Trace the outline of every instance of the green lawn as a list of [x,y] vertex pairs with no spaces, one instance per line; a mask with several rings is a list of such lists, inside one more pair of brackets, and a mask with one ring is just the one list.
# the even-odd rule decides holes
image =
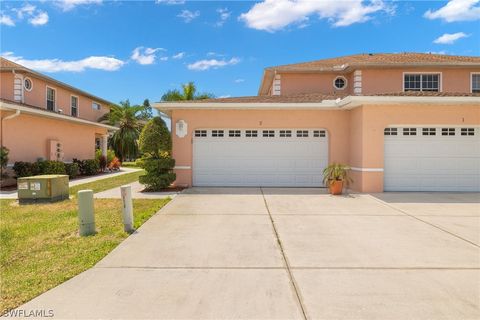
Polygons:
[[[58,203],[48,204],[19,205],[15,200],[0,200],[0,267],[1,291],[0,314],[19,305],[52,288],[93,266],[129,235],[123,231],[121,215],[121,199],[95,199],[96,235],[87,237],[79,237],[78,232],[77,204],[76,200],[66,200]],[[134,209],[135,227],[139,226],[167,203],[169,199],[139,199],[133,201]],[[104,189],[112,188],[111,184]]]
[[128,173],[121,175],[103,179],[71,187],[70,188],[70,195],[76,195],[79,190],[83,190],[88,189],[92,190],[96,193],[117,187],[137,181],[138,181],[139,176],[146,174],[144,170]]

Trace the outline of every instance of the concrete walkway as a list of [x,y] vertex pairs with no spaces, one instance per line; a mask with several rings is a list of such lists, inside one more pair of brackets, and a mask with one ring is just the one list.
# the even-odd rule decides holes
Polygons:
[[[179,192],[142,192],[146,187],[137,181],[126,185],[131,186],[132,192],[132,199],[155,199],[168,198],[168,197],[172,198],[176,196]],[[121,198],[120,187],[115,188],[111,189],[101,192],[95,194],[94,197],[96,198],[119,199]]]
[[40,296],[19,308],[25,310],[52,310],[56,318],[161,319],[381,319],[480,319],[480,203],[480,194],[397,194],[329,196],[321,189],[193,188],[179,195],[93,268]]
[[[69,181],[69,187],[70,187],[91,182],[105,179],[114,177],[133,172],[139,171],[142,169],[132,168],[122,167],[120,171],[110,173],[106,173],[99,175],[88,177],[84,177],[76,179]],[[18,195],[16,189],[11,191],[0,191],[0,199],[17,199]]]

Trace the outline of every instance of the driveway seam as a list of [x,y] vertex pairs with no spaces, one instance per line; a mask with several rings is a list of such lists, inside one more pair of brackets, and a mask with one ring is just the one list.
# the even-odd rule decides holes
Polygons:
[[386,206],[404,214],[419,221],[424,223],[453,236],[470,244],[478,248],[480,248],[480,246],[473,242],[458,235],[430,222],[423,220],[405,211],[387,203],[371,195],[368,195],[376,201]]
[[308,319],[305,307],[302,300],[297,284],[295,280],[284,251],[284,249],[277,230],[271,213],[262,187],[260,189],[268,215],[272,225],[274,233],[282,255],[288,275],[301,310],[304,318],[306,320]]

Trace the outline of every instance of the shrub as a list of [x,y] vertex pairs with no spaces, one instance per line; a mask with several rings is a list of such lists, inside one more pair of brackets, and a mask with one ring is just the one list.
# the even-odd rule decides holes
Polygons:
[[89,175],[93,175],[97,174],[100,168],[99,163],[96,159],[91,159],[83,160],[73,159],[73,162],[78,164],[80,174],[88,176]]
[[32,163],[30,162],[25,162],[19,161],[14,163],[13,169],[15,173],[17,178],[37,175],[41,173],[39,163],[37,162]]
[[162,158],[158,159],[154,158],[143,159],[143,166],[147,174],[139,177],[139,182],[145,185],[147,190],[152,191],[158,191],[162,189],[168,188],[176,179],[176,174],[172,172],[172,170],[175,164],[175,160],[170,158]]
[[9,149],[3,146],[1,146],[0,151],[0,164],[1,168],[6,168],[6,167],[8,163],[8,159]]
[[79,168],[78,163],[65,163],[65,169],[66,173],[69,177],[71,179],[75,178],[79,173]]
[[170,133],[165,123],[161,117],[155,117],[147,122],[142,131],[139,138],[139,146],[141,153],[148,154],[156,158],[160,157],[161,152],[169,151],[171,150],[172,142]]
[[116,171],[120,169],[121,164],[120,160],[116,157],[115,156],[109,164],[108,167],[111,171],[112,170]]
[[40,174],[66,174],[65,165],[64,163],[60,161],[56,161],[46,160],[47,161],[43,161],[37,162],[39,167]]
[[[111,161],[115,158],[115,153],[112,149],[108,149],[107,152],[106,160],[107,166],[109,165]],[[102,152],[101,149],[97,149],[95,154],[95,158],[100,161],[100,157],[102,156]]]
[[107,166],[107,160],[105,156],[101,155],[97,160],[99,164],[100,171],[104,172],[106,170]]

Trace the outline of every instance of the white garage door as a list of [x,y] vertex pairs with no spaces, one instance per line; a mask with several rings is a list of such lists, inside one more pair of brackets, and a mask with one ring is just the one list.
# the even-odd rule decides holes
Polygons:
[[320,129],[206,129],[202,130],[195,130],[193,141],[193,186],[282,186],[315,187],[322,186],[322,172],[328,162],[328,139],[326,130]]
[[385,152],[384,185],[385,191],[480,191],[480,128],[461,128],[444,126],[442,127],[430,127],[386,128],[384,133],[385,137]]

